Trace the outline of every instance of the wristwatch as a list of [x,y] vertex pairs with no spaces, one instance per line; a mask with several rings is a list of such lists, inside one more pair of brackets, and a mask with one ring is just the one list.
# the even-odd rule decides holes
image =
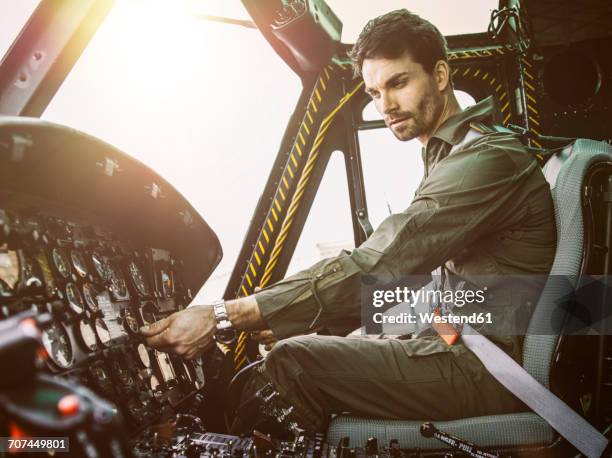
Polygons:
[[234,342],[236,338],[236,331],[233,327],[228,315],[225,301],[222,299],[212,303],[216,324],[215,340],[221,343],[228,345]]

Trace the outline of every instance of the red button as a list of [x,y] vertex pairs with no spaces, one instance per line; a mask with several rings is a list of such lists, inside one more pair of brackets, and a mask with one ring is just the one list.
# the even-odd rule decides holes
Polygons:
[[80,407],[80,400],[78,396],[74,395],[65,395],[58,403],[58,410],[62,416],[68,416],[73,415],[77,413]]

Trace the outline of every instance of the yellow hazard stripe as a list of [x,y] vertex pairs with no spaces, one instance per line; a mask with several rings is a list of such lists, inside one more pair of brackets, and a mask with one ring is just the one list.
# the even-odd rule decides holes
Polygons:
[[311,115],[309,110],[308,109],[306,113],[309,120],[311,124],[311,126],[314,122],[314,121]]
[[509,114],[504,118],[503,123],[505,125],[511,117],[511,113],[507,113]]
[[509,101],[508,101],[502,106],[501,111],[502,112],[503,112],[507,110],[509,106]]
[[258,266],[261,265],[261,259],[258,254],[257,251],[254,251],[254,256],[256,259]]
[[276,239],[274,247],[260,283],[261,287],[265,286],[270,279],[278,257],[282,250],[289,229],[292,224],[294,215],[297,210],[303,194],[303,190],[311,174],[312,169],[314,165],[314,161],[318,155],[318,150],[331,123],[338,112],[355,93],[364,85],[361,81],[352,91],[344,95],[337,105],[322,122],[318,133],[299,181],[294,195],[280,230],[278,238]]

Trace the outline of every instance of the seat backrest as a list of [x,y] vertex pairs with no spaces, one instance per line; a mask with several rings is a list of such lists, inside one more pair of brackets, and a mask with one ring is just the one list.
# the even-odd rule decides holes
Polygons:
[[551,186],[557,230],[557,249],[550,275],[532,315],[523,346],[523,367],[544,386],[549,386],[549,376],[553,355],[559,338],[558,334],[551,335],[551,329],[559,328],[566,317],[560,315],[558,304],[560,299],[571,294],[580,276],[584,249],[584,229],[582,207],[582,197],[583,181],[589,167],[596,162],[612,161],[612,147],[606,143],[592,140],[579,139],[549,160],[544,169],[544,174]]

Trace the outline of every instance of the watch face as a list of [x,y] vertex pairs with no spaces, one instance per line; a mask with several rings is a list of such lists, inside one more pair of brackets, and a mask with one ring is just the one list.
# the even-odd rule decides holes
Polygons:
[[232,328],[228,328],[226,329],[217,329],[214,336],[215,340],[220,343],[227,345],[232,344],[236,340],[237,334],[236,330]]

